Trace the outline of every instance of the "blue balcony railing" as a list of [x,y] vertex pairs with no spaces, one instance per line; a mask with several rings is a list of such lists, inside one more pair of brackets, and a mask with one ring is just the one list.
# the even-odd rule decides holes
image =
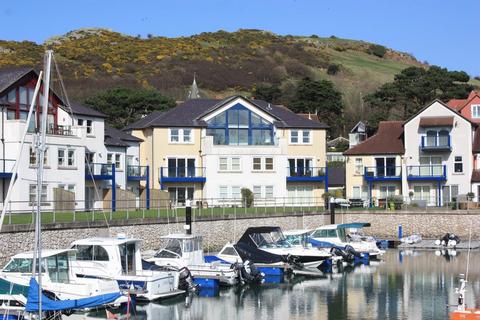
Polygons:
[[450,135],[443,135],[439,136],[422,136],[421,139],[421,143],[420,147],[422,151],[450,151],[451,149],[451,140]]
[[149,167],[147,166],[132,165],[128,165],[127,168],[127,180],[135,181],[146,180],[149,173]]
[[364,167],[364,179],[368,181],[401,181],[401,166],[377,166],[373,167]]
[[446,180],[446,165],[418,165],[414,166],[407,166],[407,179],[410,180]]
[[169,182],[206,182],[205,171],[205,167],[161,167],[159,176],[161,184]]
[[297,182],[306,181],[325,181],[327,174],[327,167],[287,167],[287,181],[294,182],[299,181]]
[[86,179],[104,180],[108,180],[112,179],[115,172],[115,164],[93,163],[87,163],[85,166],[85,175]]
[[15,164],[15,160],[5,159],[0,159],[0,179],[8,179],[12,177],[13,169]]

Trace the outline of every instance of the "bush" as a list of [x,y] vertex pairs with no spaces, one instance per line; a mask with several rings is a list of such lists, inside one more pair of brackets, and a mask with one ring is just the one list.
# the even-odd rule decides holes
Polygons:
[[332,75],[336,75],[338,72],[340,68],[341,67],[337,64],[329,64],[327,70],[327,74]]
[[383,58],[387,51],[387,50],[384,46],[380,45],[372,44],[369,48],[369,53],[381,58]]
[[242,188],[241,190],[242,202],[246,207],[251,207],[253,203],[254,199],[254,197],[253,193],[250,189],[246,188]]
[[480,76],[475,76],[474,79],[480,81]]

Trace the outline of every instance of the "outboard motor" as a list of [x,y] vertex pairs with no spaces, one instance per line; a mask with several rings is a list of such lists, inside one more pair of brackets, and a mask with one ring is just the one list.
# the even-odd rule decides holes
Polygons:
[[302,269],[304,268],[304,264],[301,262],[299,260],[297,256],[295,256],[288,254],[286,258],[286,262],[292,267],[298,269]]
[[[330,251],[333,255],[340,256],[342,257],[345,262],[350,263],[354,261],[355,257],[355,256],[352,252],[348,251],[339,249],[341,248],[336,247],[332,247]],[[348,247],[350,247],[349,245]]]
[[179,283],[178,288],[187,292],[195,291],[196,290],[196,286],[193,281],[192,275],[187,267],[182,267],[184,268],[179,269]]
[[264,279],[264,274],[259,271],[250,261],[246,260],[245,263],[241,263],[237,262],[233,263],[230,268],[236,270],[239,279],[242,284],[247,283],[251,283],[260,282]]

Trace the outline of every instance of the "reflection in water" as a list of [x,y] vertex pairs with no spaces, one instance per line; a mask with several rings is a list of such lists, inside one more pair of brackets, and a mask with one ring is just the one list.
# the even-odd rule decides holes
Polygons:
[[[321,278],[310,278],[294,277],[285,279],[282,283],[267,283],[260,286],[249,286],[220,290],[215,297],[194,296],[187,309],[184,298],[136,306],[136,319],[307,319],[448,319],[447,305],[456,303],[455,287],[459,285],[459,274],[465,272],[467,252],[457,253],[455,257],[446,258],[429,251],[401,252],[394,250],[388,250],[384,257],[384,262],[347,269],[342,274],[331,274]],[[480,288],[479,273],[480,253],[471,253],[469,283],[466,296],[467,306],[473,307],[478,305],[474,297],[479,296]]]

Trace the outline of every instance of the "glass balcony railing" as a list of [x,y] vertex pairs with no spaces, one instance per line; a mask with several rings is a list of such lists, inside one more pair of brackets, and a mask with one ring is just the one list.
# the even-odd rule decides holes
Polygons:
[[135,179],[146,178],[148,173],[148,167],[146,166],[132,165],[128,165],[127,168],[127,178],[131,179]]
[[396,180],[396,179],[400,180],[401,178],[401,166],[377,166],[373,167],[365,167],[364,170],[364,178],[367,180]]
[[421,146],[420,146],[423,151],[446,151],[451,150],[451,142],[450,135],[443,135],[439,136],[422,136],[421,139]]
[[86,177],[104,177],[106,178],[113,175],[114,168],[115,164],[94,163],[89,163],[85,165],[85,173]]
[[429,179],[446,179],[446,165],[425,165],[407,166],[407,178],[411,180],[418,179],[428,180]]

